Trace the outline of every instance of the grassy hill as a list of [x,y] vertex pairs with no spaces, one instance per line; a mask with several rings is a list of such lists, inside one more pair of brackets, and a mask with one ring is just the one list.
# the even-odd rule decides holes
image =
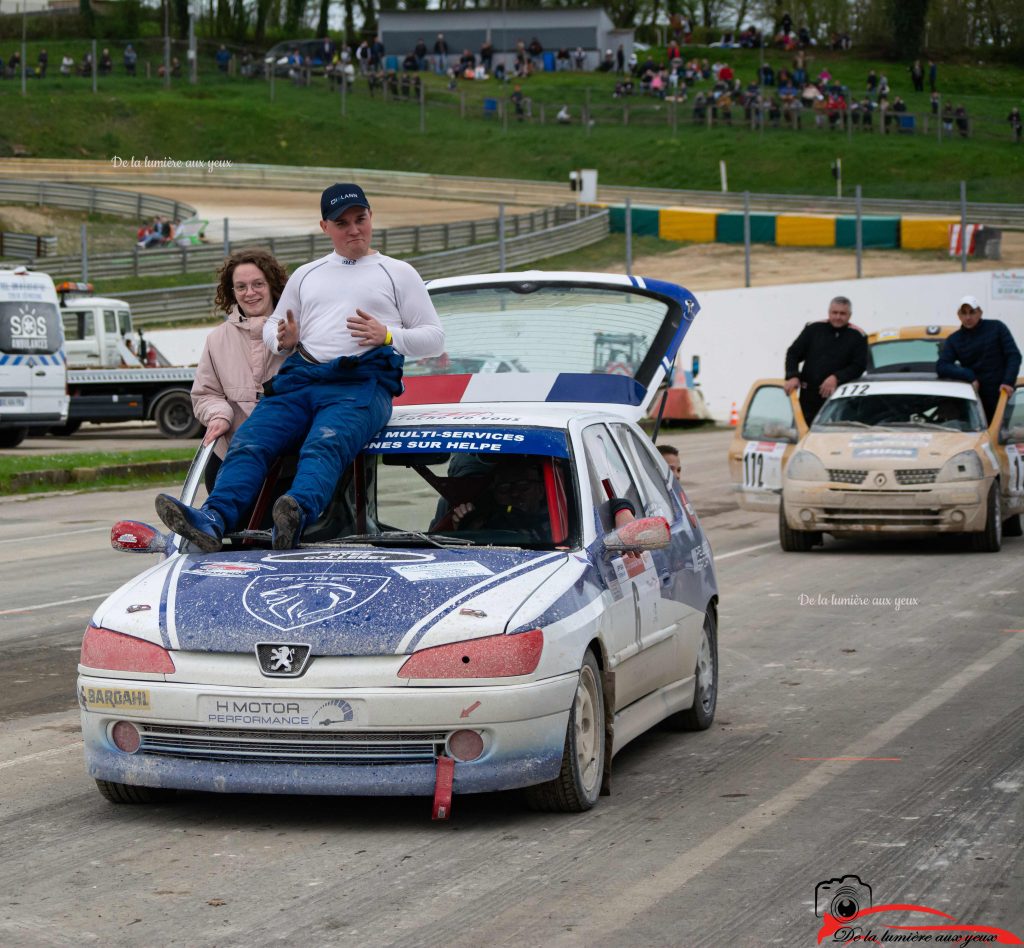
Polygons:
[[[841,157],[847,194],[859,182],[866,196],[959,199],[959,180],[967,179],[969,200],[1024,202],[1024,146],[1013,145],[1006,117],[1011,107],[1024,105],[1024,68],[976,63],[939,63],[939,89],[945,98],[966,107],[974,125],[971,137],[924,135],[879,134],[853,133],[815,127],[810,113],[804,113],[802,130],[745,127],[741,109],[733,107],[733,127],[707,128],[692,121],[692,95],[712,83],[698,83],[672,119],[672,105],[640,96],[625,100],[611,98],[616,77],[592,73],[537,74],[521,84],[531,103],[532,118],[521,121],[485,117],[484,99],[502,99],[513,90],[494,81],[462,82],[450,92],[446,78],[426,75],[426,131],[421,133],[418,103],[370,96],[363,79],[346,101],[347,115],[342,118],[340,97],[320,77],[304,88],[279,77],[272,93],[268,81],[221,76],[205,63],[198,87],[178,79],[168,91],[157,78],[146,79],[144,63],[134,81],[121,74],[120,48],[114,49],[115,76],[100,78],[100,93],[93,95],[89,78],[61,78],[56,70],[65,47],[78,59],[86,44],[48,44],[51,71],[45,80],[30,80],[23,98],[18,80],[0,82],[0,155],[110,159],[115,156],[366,167],[465,175],[565,180],[571,168],[597,167],[602,184],[718,189],[720,160],[727,161],[730,191],[835,194],[830,163]],[[807,70],[814,76],[823,66],[860,98],[869,68],[888,75],[893,94],[902,95],[920,117],[929,110],[928,94],[912,92],[907,65],[858,58],[849,53],[820,52],[811,57]],[[760,55],[752,51],[687,49],[685,54],[729,61],[745,84],[754,78]],[[554,125],[554,113],[567,103],[577,120],[569,125]],[[768,52],[765,58],[777,69],[791,62],[788,54]],[[587,100],[596,124],[587,130],[578,119]],[[34,62],[39,44],[29,44],[28,62]]]

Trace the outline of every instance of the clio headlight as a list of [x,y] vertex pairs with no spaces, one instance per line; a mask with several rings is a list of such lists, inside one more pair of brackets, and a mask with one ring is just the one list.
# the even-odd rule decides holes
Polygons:
[[983,478],[984,474],[983,466],[980,458],[976,451],[969,450],[957,454],[943,465],[936,479],[937,483],[968,480],[977,480]]
[[828,475],[824,465],[817,456],[807,450],[801,450],[795,454],[789,463],[786,472],[787,478],[804,481],[828,481]]

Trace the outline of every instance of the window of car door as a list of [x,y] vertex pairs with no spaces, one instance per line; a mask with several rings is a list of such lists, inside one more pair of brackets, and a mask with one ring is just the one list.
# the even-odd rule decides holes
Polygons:
[[760,441],[777,439],[785,434],[795,430],[795,421],[790,397],[781,386],[764,385],[755,392],[743,419],[742,437],[747,440]]
[[637,509],[637,516],[664,517],[670,524],[676,519],[678,511],[671,498],[662,473],[647,447],[632,429],[623,424],[616,424],[612,427],[620,443],[636,474],[636,480],[643,503],[643,510]]
[[608,502],[612,496],[630,500],[639,516],[643,508],[643,503],[624,458],[607,426],[603,424],[595,424],[583,429],[583,442],[588,461],[588,468],[594,505],[597,509],[603,531],[607,533],[615,528],[614,519]]

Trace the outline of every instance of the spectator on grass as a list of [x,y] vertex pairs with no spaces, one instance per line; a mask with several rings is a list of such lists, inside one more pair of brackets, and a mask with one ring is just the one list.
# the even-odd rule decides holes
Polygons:
[[449,46],[442,33],[438,33],[433,47],[434,59],[434,72],[439,75],[444,75],[447,69],[448,63]]
[[930,102],[931,114],[938,117],[940,113],[940,95],[936,92],[932,92],[930,98]]
[[510,98],[513,104],[515,116],[518,122],[522,122],[525,116],[525,97],[519,84],[516,84]]
[[[413,51],[416,61],[416,67],[418,71],[424,71],[427,65],[426,60],[428,52],[426,44],[422,38],[418,38]],[[485,43],[485,47],[489,45],[489,43]]]
[[131,43],[126,45],[123,54],[123,59],[126,75],[132,77],[136,77],[137,58],[137,54]]
[[1022,117],[1019,107],[1014,107],[1009,114],[1007,121],[1009,122],[1014,144],[1020,144],[1022,139]]
[[638,65],[638,58],[636,52],[632,51],[627,58],[626,67],[630,75],[637,75]]
[[958,104],[955,109],[955,123],[959,133],[962,138],[967,138],[969,133],[969,122],[966,109],[962,104]]
[[942,110],[942,120],[944,132],[952,132],[953,128],[954,115],[952,103],[946,102]]
[[111,56],[108,48],[104,48],[100,56],[98,64],[98,68],[100,75],[111,75],[113,66]]
[[8,61],[8,73],[9,77],[14,78],[20,74],[21,62],[20,54],[16,49],[11,55]]
[[60,69],[60,74],[65,77],[70,77],[74,66],[74,59],[69,54],[65,53],[62,58]]
[[80,64],[79,71],[80,75],[87,78],[92,76],[94,62],[91,52],[87,51]]
[[535,35],[531,40],[527,48],[534,70],[543,71],[543,46]]
[[493,68],[493,64],[494,48],[493,43],[489,40],[485,40],[481,47],[479,52],[480,64],[487,72],[491,72]]
[[573,55],[574,66],[576,71],[581,71],[585,68],[586,56],[585,52],[581,46],[578,45]]
[[571,68],[571,55],[569,49],[564,47],[558,49],[556,56],[556,66],[558,71],[569,71]]
[[[231,57],[231,53],[224,44],[221,44],[218,49],[215,55],[216,66],[219,71],[226,74],[229,69]],[[329,59],[324,61],[329,63]]]
[[557,112],[556,119],[557,123],[562,124],[571,124],[571,114],[567,104],[563,104],[562,108]]
[[368,40],[363,39],[357,48],[356,53],[356,57],[362,75],[368,75],[371,71],[371,62],[370,45]]
[[370,57],[371,67],[375,69],[380,69],[384,67],[386,49],[380,35],[376,35],[370,46]]
[[693,117],[695,123],[706,121],[707,111],[707,98],[704,92],[700,90],[695,97],[693,107]]
[[930,91],[933,93],[937,91],[937,65],[933,60],[929,59],[928,74]]
[[620,75],[624,75],[625,71],[626,59],[623,45],[619,43],[615,56],[615,62],[616,72]]
[[917,92],[924,92],[924,70],[920,61],[918,58],[910,68],[910,73],[914,90]]
[[48,65],[48,54],[46,48],[40,50],[37,60],[36,75],[40,79],[45,78]]

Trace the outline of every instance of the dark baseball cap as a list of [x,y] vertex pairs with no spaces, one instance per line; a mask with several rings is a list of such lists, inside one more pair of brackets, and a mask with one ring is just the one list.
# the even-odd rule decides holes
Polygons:
[[335,220],[350,207],[360,206],[370,210],[370,206],[361,187],[350,183],[336,183],[324,190],[321,197],[321,215],[323,220]]

